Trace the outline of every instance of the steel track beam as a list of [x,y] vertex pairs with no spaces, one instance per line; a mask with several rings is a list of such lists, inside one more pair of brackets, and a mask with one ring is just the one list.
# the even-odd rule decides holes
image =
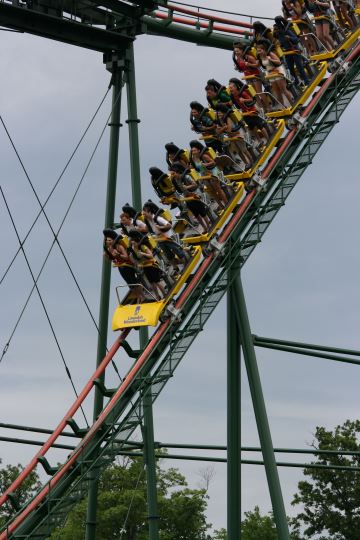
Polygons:
[[113,31],[98,28],[43,13],[9,5],[1,2],[0,5],[0,21],[2,26],[65,43],[82,47],[101,52],[105,52],[124,49],[135,38],[130,36],[125,36]]

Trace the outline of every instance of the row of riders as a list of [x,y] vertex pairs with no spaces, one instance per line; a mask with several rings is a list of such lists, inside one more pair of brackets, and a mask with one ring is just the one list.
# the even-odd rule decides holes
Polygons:
[[[201,140],[191,140],[189,152],[172,142],[165,144],[168,173],[154,166],[149,169],[152,184],[161,201],[178,210],[174,226],[171,212],[148,200],[139,212],[127,203],[122,209],[119,223],[104,231],[104,255],[113,262],[132,292],[134,304],[163,298],[176,282],[191,256],[191,248],[181,244],[182,236],[208,233],[234,194],[234,184],[228,180],[228,175],[241,173],[253,168],[277,127],[267,118],[266,113],[292,106],[316,74],[309,57],[319,52],[334,49],[358,25],[352,0],[333,0],[332,4],[324,0],[282,0],[283,16],[275,17],[275,23],[271,29],[258,21],[253,24],[252,39],[234,42],[233,58],[235,69],[242,74],[242,79],[232,77],[226,87],[211,78],[205,86],[207,107],[196,101],[190,102],[190,117],[191,129],[200,135]],[[175,225],[181,221],[185,224],[180,234]]]

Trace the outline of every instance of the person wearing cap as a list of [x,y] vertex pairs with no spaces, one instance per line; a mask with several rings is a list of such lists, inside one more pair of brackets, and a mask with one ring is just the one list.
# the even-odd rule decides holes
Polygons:
[[207,207],[201,200],[199,186],[187,173],[187,169],[180,162],[176,162],[171,165],[170,170],[175,188],[178,192],[186,197],[186,205],[187,207],[195,217],[203,229],[204,234],[210,229],[211,223],[208,215]]
[[177,242],[172,239],[172,223],[161,216],[161,209],[155,203],[149,200],[143,205],[143,213],[148,232],[154,236],[160,248],[164,253],[170,264],[175,267],[179,264],[185,265],[187,261],[187,257],[185,252]]
[[228,202],[228,198],[222,188],[220,180],[222,173],[211,156],[208,149],[197,140],[193,140],[190,142],[191,156],[190,160],[191,164],[200,176],[207,178],[202,181],[209,186],[210,190],[213,194],[216,201],[221,208],[225,208]]
[[157,262],[152,249],[147,245],[146,236],[132,229],[129,234],[131,253],[138,267],[142,269],[156,300],[160,300],[164,297],[166,293],[161,281],[162,277],[158,262]]

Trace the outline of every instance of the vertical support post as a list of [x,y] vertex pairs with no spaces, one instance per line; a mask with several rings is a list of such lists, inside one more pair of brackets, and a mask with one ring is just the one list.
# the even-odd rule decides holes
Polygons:
[[157,495],[156,462],[154,448],[154,446],[153,412],[151,390],[151,385],[149,385],[143,398],[144,416],[144,423],[142,429],[144,448],[144,459],[146,468],[147,482],[148,517],[149,531],[149,540],[159,540],[159,521]]
[[[126,60],[126,79],[128,115],[129,140],[131,173],[132,197],[133,206],[140,211],[142,203],[141,190],[140,158],[139,149],[138,125],[140,122],[137,111],[135,68],[133,44],[131,43],[127,49]],[[149,540],[159,540],[159,522],[157,498],[156,465],[154,446],[154,433],[151,388],[150,384],[143,398],[144,416],[143,433],[144,451],[147,480],[148,517],[149,521]],[[148,342],[148,332],[147,328],[140,328],[140,349],[143,350]]]
[[[241,402],[240,393],[241,389],[240,385],[241,381],[241,345],[240,336],[235,314],[236,293],[232,284],[227,293],[227,536],[228,540],[240,540],[241,536]],[[234,271],[237,276],[239,270],[231,268],[228,273],[229,277],[229,282],[232,283]]]
[[[112,110],[110,126],[110,136],[108,170],[105,218],[105,227],[109,227],[114,221],[117,176],[119,139],[121,107],[121,94],[123,82],[123,60],[119,53],[112,58],[112,81],[113,85],[112,94]],[[99,319],[99,334],[98,338],[96,366],[99,365],[106,353],[109,312],[110,284],[111,284],[111,265],[104,257],[102,267]],[[96,470],[90,472],[88,503],[85,536],[86,540],[95,540],[96,530],[97,499],[98,491],[98,483]],[[96,386],[95,392],[93,418],[96,419],[103,408],[103,395]],[[101,377],[102,382],[104,382],[104,373]]]
[[256,357],[250,326],[242,284],[239,276],[234,280],[235,304],[235,308],[236,321],[240,330],[244,358],[256,420],[266,473],[277,531],[279,540],[289,540],[289,531],[275,457],[270,430]]
[[138,125],[141,121],[138,119],[137,108],[136,90],[135,69],[133,45],[132,42],[127,49],[126,60],[127,60],[126,67],[127,96],[128,112],[128,118],[125,122],[128,124],[129,132],[130,158],[132,186],[132,201],[135,208],[140,211],[142,202],[141,191],[140,159],[139,152],[139,148]]

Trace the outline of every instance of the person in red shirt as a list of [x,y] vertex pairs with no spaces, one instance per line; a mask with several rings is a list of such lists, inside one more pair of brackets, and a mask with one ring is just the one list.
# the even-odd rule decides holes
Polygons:
[[255,100],[249,91],[247,85],[237,78],[231,78],[229,81],[229,87],[231,98],[233,103],[239,110],[243,112],[244,116],[243,118],[253,137],[260,143],[266,143],[270,138],[272,131],[265,119],[261,117],[256,106]]
[[269,109],[271,105],[271,102],[264,93],[263,84],[263,77],[260,69],[260,65],[258,60],[252,53],[249,45],[247,45],[241,42],[235,42],[233,46],[234,51],[233,54],[233,60],[235,65],[235,69],[241,73],[243,73],[248,83],[253,86],[257,94],[257,102],[265,111]]

